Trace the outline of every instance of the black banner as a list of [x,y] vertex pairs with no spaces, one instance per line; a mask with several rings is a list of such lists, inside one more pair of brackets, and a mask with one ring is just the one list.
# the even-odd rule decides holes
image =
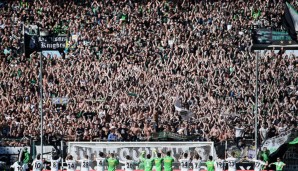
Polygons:
[[30,54],[34,52],[35,51],[39,51],[38,44],[38,36],[25,34],[24,36],[25,50],[25,55],[26,57],[30,57]]
[[279,45],[287,45],[296,44],[295,40],[293,40],[289,34],[287,32],[283,31],[273,31],[269,29],[257,29],[253,31],[253,40],[254,44],[262,44]]
[[65,49],[67,38],[66,36],[58,36],[54,35],[46,36],[42,36],[30,35],[25,33],[24,37],[25,47],[25,53],[26,57],[29,57],[31,53],[32,53],[35,51],[40,52],[44,50],[56,50],[61,52],[62,51]]

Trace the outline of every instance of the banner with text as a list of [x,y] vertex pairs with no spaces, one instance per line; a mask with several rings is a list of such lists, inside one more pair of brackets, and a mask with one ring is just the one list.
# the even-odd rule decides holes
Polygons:
[[278,150],[278,148],[282,145],[286,143],[288,143],[289,140],[291,135],[291,130],[289,130],[282,134],[268,139],[263,143],[262,148],[266,147],[269,151],[270,149],[270,154],[271,154]]
[[38,41],[40,50],[61,50],[61,51],[65,49],[67,37],[65,36],[44,36],[42,37],[38,37]]
[[[254,165],[252,164],[246,164],[248,165],[252,165],[247,167],[250,167],[250,170],[246,169],[242,166],[238,167],[235,167],[238,169],[235,171],[254,171],[252,166]],[[172,171],[180,171],[182,170],[175,169]],[[126,171],[123,169],[121,170],[114,170],[117,171]],[[275,171],[273,170],[261,170],[264,171]],[[202,171],[208,171],[205,169],[201,169],[203,170],[199,170]],[[143,170],[133,170],[136,171],[145,171]],[[45,171],[52,171],[50,170],[42,170]],[[95,170],[88,170],[91,171],[97,171]],[[61,171],[66,171],[64,170],[58,170]],[[155,169],[151,170],[154,171],[155,171]],[[194,171],[192,170],[187,170],[190,171]],[[77,170],[75,171],[79,171],[81,170]],[[109,170],[105,170],[103,171],[107,171]],[[226,168],[225,170],[227,170]]]
[[[125,156],[130,155],[132,159],[138,161],[140,156],[143,151],[145,151],[145,154],[149,154],[153,155],[153,151],[156,150],[157,152],[161,151],[164,153],[171,150],[171,156],[175,158],[174,166],[177,167],[179,166],[178,160],[182,153],[188,152],[192,155],[197,154],[201,156],[203,161],[206,161],[210,155],[214,156],[216,158],[213,142],[136,142],[78,142],[70,142],[68,146],[68,153],[77,158],[83,158],[84,155],[88,155],[92,158],[98,157],[98,152],[104,152],[105,154],[114,153],[118,156],[119,160],[125,161]],[[119,169],[123,169],[120,164]]]
[[[33,51],[39,52],[47,50],[51,50],[64,51],[64,50],[66,46],[67,36],[63,35],[62,36],[54,34],[53,34],[46,36],[41,36],[35,33],[35,31],[29,31],[31,30],[27,28],[29,27],[24,26],[24,37],[25,49],[25,53],[26,57],[29,57],[31,53],[35,52]],[[35,29],[30,29],[33,30]]]

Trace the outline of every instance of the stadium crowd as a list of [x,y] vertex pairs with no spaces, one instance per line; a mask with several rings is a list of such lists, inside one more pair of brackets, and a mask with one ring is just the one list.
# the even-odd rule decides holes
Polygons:
[[[255,26],[277,29],[281,29],[281,17],[284,5],[282,0],[236,0],[185,0],[181,1],[133,0],[88,0],[80,1],[47,0],[33,2],[9,1],[0,8],[0,119],[1,137],[32,137],[38,139],[40,132],[39,93],[39,54],[35,52],[26,59],[23,50],[22,24],[38,24],[41,28],[51,30],[66,29],[71,37],[77,36],[77,39],[70,39],[62,57],[45,57],[43,63],[43,91],[44,129],[46,141],[62,138],[69,140],[81,140],[88,141],[97,139],[112,141],[149,141],[152,133],[163,131],[198,136],[198,140],[224,141],[235,137],[236,123],[242,123],[239,128],[244,129],[245,134],[240,136],[251,137],[254,133],[253,125],[254,121],[256,53],[251,53],[251,29]],[[297,127],[298,88],[297,56],[281,50],[279,52],[269,50],[260,52],[259,69],[259,122],[265,130],[265,136],[275,136],[286,130]],[[52,101],[52,97],[67,97],[70,101],[65,105],[55,105]],[[181,107],[191,112],[185,116],[176,111],[174,105],[177,102],[181,103]]]

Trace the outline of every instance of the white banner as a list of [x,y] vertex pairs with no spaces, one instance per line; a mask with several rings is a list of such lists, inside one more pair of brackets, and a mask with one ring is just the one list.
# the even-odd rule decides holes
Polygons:
[[174,106],[176,111],[178,111],[183,120],[188,120],[193,116],[193,112],[191,112],[191,111],[184,108],[182,106],[181,99],[180,101],[179,97],[176,97],[174,101]]
[[203,161],[206,161],[211,154],[216,159],[216,155],[213,142],[69,142],[68,147],[68,153],[74,156],[75,160],[78,156],[82,159],[85,154],[89,155],[89,157],[94,158],[94,156],[98,157],[98,153],[101,152],[106,153],[104,154],[115,153],[119,158],[119,160],[125,160],[125,156],[130,155],[133,160],[139,160],[140,155],[143,150],[148,154],[153,154],[153,150],[156,150],[157,152],[162,151],[165,153],[170,150],[172,155],[177,162],[182,153],[186,152],[190,152],[192,156],[194,154],[199,154],[202,158]]
[[270,152],[270,154],[274,153],[280,146],[288,142],[291,134],[291,130],[287,131],[284,134],[273,137],[268,139],[263,143],[262,148],[266,147]]
[[[0,154],[3,154],[8,155],[6,154],[14,155],[18,155],[24,147],[0,147]],[[30,152],[30,147],[28,147],[27,148]]]
[[[0,155],[1,161],[10,161],[12,163],[18,160],[20,152],[25,148],[23,147],[0,147]],[[30,147],[27,147],[28,151],[30,151]]]
[[[47,159],[51,159],[51,155],[53,150],[54,150],[53,146],[43,146],[43,158]],[[40,154],[41,152],[41,146],[36,146],[36,154]]]
[[67,104],[69,102],[69,98],[67,97],[56,97],[52,98],[52,103],[55,104]]

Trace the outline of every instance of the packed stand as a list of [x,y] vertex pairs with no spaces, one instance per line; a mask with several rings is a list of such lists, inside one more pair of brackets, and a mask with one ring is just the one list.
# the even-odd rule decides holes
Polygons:
[[[0,124],[2,137],[30,137],[37,139],[40,134],[39,93],[39,53],[34,53],[27,59],[22,50],[23,45],[22,24],[38,24],[41,28],[55,31],[62,28],[68,30],[69,36],[78,35],[78,40],[70,39],[63,58],[44,58],[43,67],[43,100],[45,141],[49,142],[61,139],[74,140],[144,141],[150,139],[152,133],[163,131],[198,136],[198,140],[224,141],[235,137],[235,123],[244,123],[245,137],[251,137],[254,133],[255,70],[256,66],[255,53],[251,52],[251,30],[254,25],[281,30],[281,16],[283,12],[283,2],[278,0],[236,1],[225,1],[221,0],[205,1],[142,1],[132,0],[76,1],[49,0],[29,2],[9,1],[0,10],[0,53],[1,57],[0,82]],[[297,127],[298,88],[297,56],[281,52],[266,51],[261,53],[259,64],[259,120],[266,125],[274,127],[277,136],[281,128],[288,129]],[[182,106],[193,113],[189,119],[184,119],[175,109],[174,104],[177,99],[181,100]],[[66,97],[70,99],[67,105],[53,105],[51,97]]]

